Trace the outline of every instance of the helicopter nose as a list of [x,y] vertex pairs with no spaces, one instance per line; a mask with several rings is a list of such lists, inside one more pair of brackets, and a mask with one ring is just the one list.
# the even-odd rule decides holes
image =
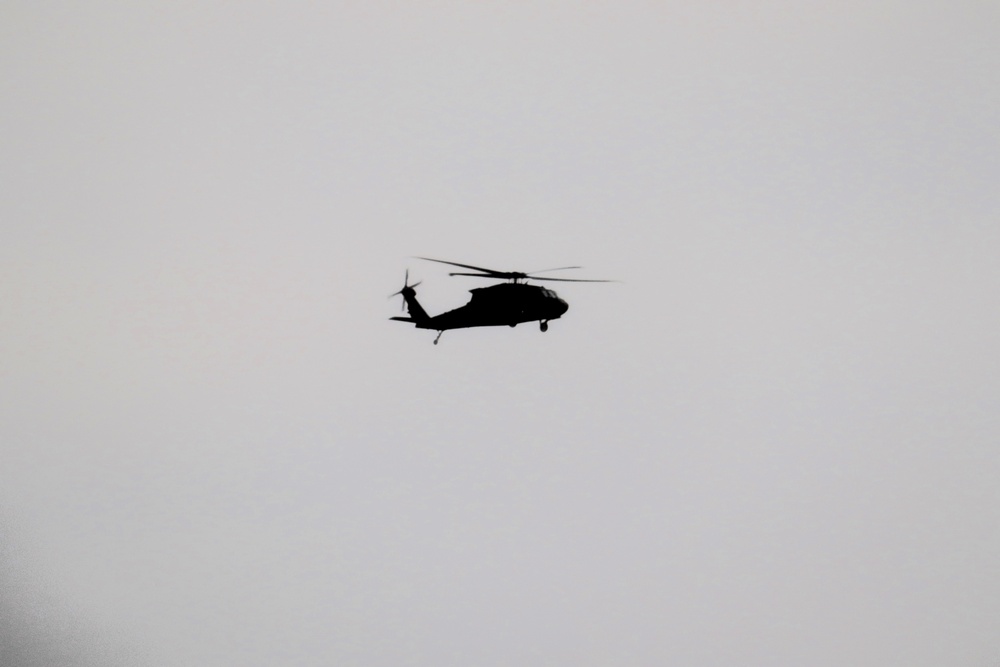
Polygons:
[[568,303],[560,298],[559,300],[558,307],[560,316],[565,313],[568,309]]

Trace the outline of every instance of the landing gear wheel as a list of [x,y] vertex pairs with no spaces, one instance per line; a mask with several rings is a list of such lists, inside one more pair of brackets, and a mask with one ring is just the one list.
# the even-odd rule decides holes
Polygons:
[[434,345],[437,345],[442,334],[443,334],[443,330],[439,331],[436,337],[433,342]]
[[540,330],[545,333],[548,329],[548,322],[546,321],[541,321],[540,324]]

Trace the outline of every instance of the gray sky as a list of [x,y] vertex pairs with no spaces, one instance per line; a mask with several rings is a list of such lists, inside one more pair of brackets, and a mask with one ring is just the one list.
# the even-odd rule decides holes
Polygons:
[[[7,665],[266,666],[275,665],[996,665],[1000,659],[1000,267],[1000,4],[985,2],[849,2],[465,3],[8,3],[0,12],[0,226],[0,654]],[[572,308],[543,335],[536,326],[433,334],[389,321],[406,267],[432,315],[462,304],[475,283],[412,254],[520,271],[582,263],[585,277],[622,279],[622,284],[556,286]]]

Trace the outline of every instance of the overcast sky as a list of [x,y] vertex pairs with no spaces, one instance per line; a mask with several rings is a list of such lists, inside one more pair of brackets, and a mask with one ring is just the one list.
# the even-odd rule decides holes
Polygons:
[[[528,3],[492,2],[337,3],[7,2],[0,11],[0,660],[11,667],[329,666],[886,665],[996,667],[1000,657],[1000,5],[987,0],[940,1]],[[479,280],[447,277],[448,267],[410,259],[417,254],[510,271],[582,264],[579,277],[620,279],[621,283],[554,285],[571,309],[543,335],[536,325],[433,333],[392,321],[406,268],[431,315],[462,305]]]

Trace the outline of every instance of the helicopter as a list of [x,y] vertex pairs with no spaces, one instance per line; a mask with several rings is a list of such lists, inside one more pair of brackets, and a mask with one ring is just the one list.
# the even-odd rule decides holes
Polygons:
[[425,260],[472,270],[477,273],[461,272],[450,272],[449,276],[467,276],[502,280],[503,282],[485,287],[471,289],[471,300],[462,307],[431,317],[417,301],[415,288],[421,283],[408,284],[408,268],[405,274],[403,288],[389,297],[402,295],[408,317],[392,317],[391,320],[413,323],[417,328],[435,330],[439,333],[433,342],[436,346],[445,330],[489,326],[504,326],[515,327],[518,323],[538,321],[542,332],[547,332],[549,321],[560,318],[568,309],[568,304],[552,290],[525,281],[595,282],[614,282],[607,280],[595,280],[547,277],[535,277],[539,273],[582,268],[577,266],[562,267],[531,272],[501,271],[471,265],[424,257],[416,257]]

